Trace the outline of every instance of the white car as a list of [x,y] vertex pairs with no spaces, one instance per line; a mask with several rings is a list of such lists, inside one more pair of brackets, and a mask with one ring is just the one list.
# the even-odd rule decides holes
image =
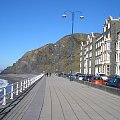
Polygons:
[[107,81],[109,78],[105,73],[96,73],[96,76],[101,76],[103,80]]
[[80,80],[84,80],[83,79],[85,76],[86,75],[81,75],[77,78]]

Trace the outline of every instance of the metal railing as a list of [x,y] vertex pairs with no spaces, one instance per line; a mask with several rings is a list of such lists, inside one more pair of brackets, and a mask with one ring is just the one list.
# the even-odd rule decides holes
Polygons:
[[44,74],[42,74],[35,77],[31,78],[28,78],[24,80],[22,80],[19,82],[14,83],[6,86],[7,87],[0,88],[0,90],[2,95],[0,97],[0,102],[2,105],[6,105],[7,102],[5,102],[9,99],[12,99],[10,100],[14,99],[14,97],[19,95],[19,94],[23,92],[28,88],[34,83],[38,80],[44,76]]

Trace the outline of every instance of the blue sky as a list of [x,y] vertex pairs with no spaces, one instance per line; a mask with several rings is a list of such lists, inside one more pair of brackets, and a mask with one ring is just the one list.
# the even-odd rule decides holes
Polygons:
[[[103,24],[104,24],[104,20],[108,18],[109,15],[113,16],[113,18],[117,18],[120,17],[120,0],[58,0],[5,0],[0,0],[0,69],[3,68],[7,68],[5,67],[10,66],[23,56],[27,51],[30,51],[49,43],[54,43],[61,38],[66,35],[71,34],[71,14],[67,13],[67,17],[68,18],[64,19],[61,17],[64,12],[64,11],[69,10],[74,12],[75,11],[80,11],[83,13],[75,13],[75,18],[74,33],[81,33],[102,32]],[[80,21],[79,16],[84,14],[85,18],[86,19]]]

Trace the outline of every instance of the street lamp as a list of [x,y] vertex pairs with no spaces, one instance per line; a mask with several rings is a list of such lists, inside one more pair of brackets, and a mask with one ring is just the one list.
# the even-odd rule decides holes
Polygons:
[[[64,45],[60,43],[60,39],[58,43],[59,44],[57,44],[53,46],[57,48],[57,52],[55,52],[55,48],[54,51],[54,57],[55,57],[56,57],[55,54],[56,53],[57,53],[58,64],[57,67],[57,72],[60,73],[61,72],[60,65],[60,60],[61,56],[60,53],[61,55],[60,51],[61,47],[64,47]],[[55,63],[56,62],[55,58],[54,58]],[[55,68],[55,73],[56,71],[56,66]]]
[[[58,46],[58,50],[57,54],[58,58],[58,64],[57,71],[59,74],[60,70],[60,42],[59,40]],[[57,47],[57,45],[54,46]],[[56,68],[55,69],[56,71]]]
[[[62,16],[64,18],[68,17],[67,16],[66,14],[67,12],[71,14],[72,18],[72,35],[73,37],[74,29],[74,19],[75,13],[82,13],[79,11],[73,11],[75,12],[68,10],[67,11],[66,10]],[[72,51],[73,47],[72,42],[71,40],[70,54],[70,82],[72,79],[72,75],[71,77],[72,73]],[[80,19],[84,19],[84,16],[80,16]]]

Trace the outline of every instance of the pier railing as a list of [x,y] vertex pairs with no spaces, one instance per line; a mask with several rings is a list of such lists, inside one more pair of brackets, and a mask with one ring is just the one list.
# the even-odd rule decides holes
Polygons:
[[39,75],[35,77],[31,78],[24,79],[26,80],[21,80],[20,82],[16,82],[12,84],[7,85],[6,87],[0,88],[0,91],[2,95],[0,97],[0,104],[5,105],[6,105],[7,102],[5,102],[9,99],[12,99],[10,100],[14,99],[14,97],[19,95],[19,94],[23,92],[27,89],[33,84],[45,75],[43,74]]

